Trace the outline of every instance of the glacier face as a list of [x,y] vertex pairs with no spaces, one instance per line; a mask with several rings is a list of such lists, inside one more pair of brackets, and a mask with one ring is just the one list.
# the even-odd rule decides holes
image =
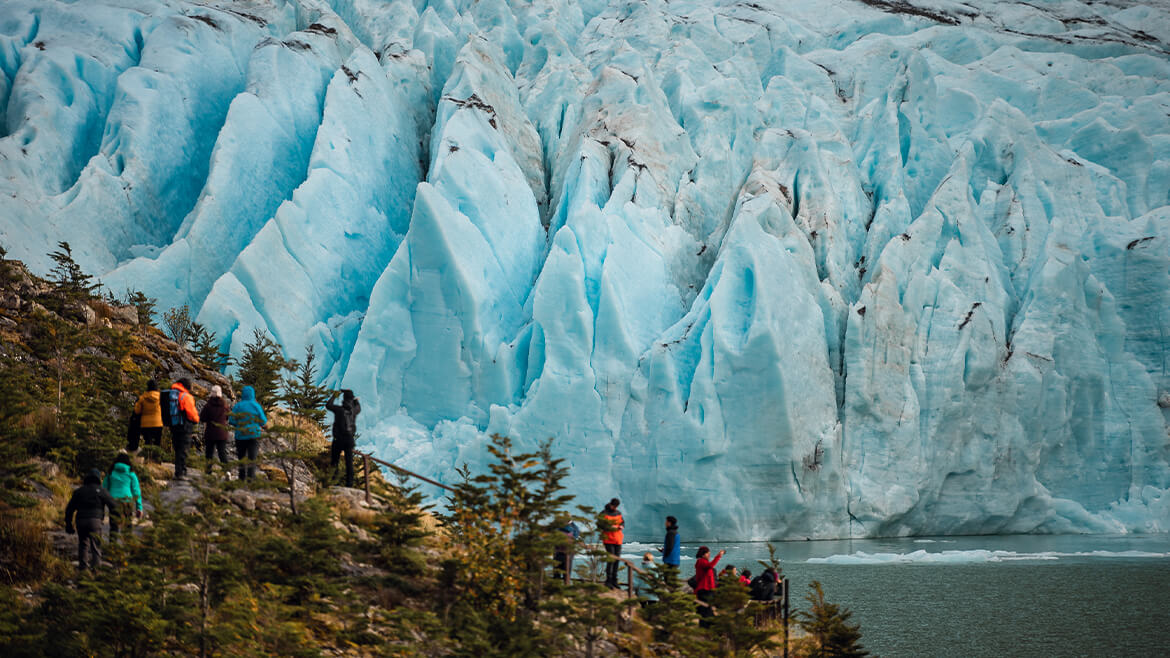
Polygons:
[[526,446],[553,436],[582,504],[622,497],[632,537],[656,538],[664,514],[675,514],[692,539],[749,539],[967,533],[1170,531],[1170,8],[1117,2],[961,3],[950,0],[783,2],[477,0],[255,0],[234,2],[8,0],[0,5],[0,245],[44,272],[56,240],[69,240],[80,263],[114,290],[141,289],[168,307],[186,304],[237,353],[256,327],[268,329],[295,358],[310,344],[325,358],[327,382],[353,387],[363,399],[362,439],[383,456],[448,482],[456,464],[482,462],[486,434],[507,433]]

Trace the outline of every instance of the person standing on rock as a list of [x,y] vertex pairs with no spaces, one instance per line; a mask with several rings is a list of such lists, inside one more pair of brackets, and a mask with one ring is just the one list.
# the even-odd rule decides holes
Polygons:
[[606,565],[606,586],[613,588],[618,588],[618,574],[620,565],[618,561],[624,539],[624,520],[618,509],[620,502],[618,498],[614,498],[606,504],[603,512],[599,517],[598,527],[602,534],[602,540],[605,551],[611,556]]
[[192,433],[195,426],[199,421],[199,415],[195,405],[195,400],[191,392],[191,381],[187,378],[181,378],[172,384],[168,399],[164,402],[169,408],[163,411],[163,417],[170,420],[170,428],[174,452],[175,480],[185,479],[187,454],[190,446]]
[[333,437],[331,448],[331,467],[335,473],[342,452],[345,456],[345,487],[353,487],[353,453],[356,430],[356,418],[361,410],[360,400],[355,397],[353,391],[348,389],[341,390],[343,397],[340,405],[332,404],[339,392],[334,392],[324,407],[335,415],[332,429]]
[[[101,532],[102,522],[108,508],[112,520],[117,513],[115,501],[101,484],[102,476],[99,470],[92,468],[83,480],[83,485],[74,491],[65,511],[65,524],[67,533],[72,535],[76,531],[78,538],[78,566],[80,570],[99,567],[101,560]],[[76,514],[76,527],[73,521]]]
[[236,459],[247,459],[251,463],[239,466],[239,479],[243,480],[254,477],[259,453],[259,440],[263,428],[268,422],[266,414],[255,398],[255,392],[252,386],[243,386],[240,401],[234,405],[229,416],[229,423],[235,430]]
[[210,395],[200,412],[200,422],[205,424],[204,436],[205,450],[205,457],[207,461],[207,470],[210,472],[213,455],[218,455],[220,462],[224,464],[228,463],[227,446],[230,431],[228,419],[231,406],[222,393],[222,388],[218,385],[214,385],[211,390]]
[[128,452],[136,452],[139,448],[138,441],[139,433],[147,446],[161,446],[163,426],[158,385],[154,379],[148,381],[146,391],[138,399],[132,412],[139,416],[139,432],[132,434],[127,448]]
[[142,501],[140,485],[137,475],[131,470],[131,459],[127,453],[120,453],[116,458],[110,473],[106,477],[102,484],[116,503],[118,510],[118,516],[111,515],[110,522],[110,532],[112,536],[120,531],[119,518],[124,518],[127,526],[132,525],[133,519],[142,517]]

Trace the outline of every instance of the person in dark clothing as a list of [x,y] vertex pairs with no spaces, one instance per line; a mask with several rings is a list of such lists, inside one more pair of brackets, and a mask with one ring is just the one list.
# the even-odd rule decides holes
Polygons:
[[578,540],[580,535],[579,527],[571,520],[568,524],[559,529],[564,536],[563,540],[555,547],[554,556],[554,576],[560,580],[564,580],[572,570],[572,563],[575,550],[575,544]]
[[618,577],[620,566],[619,559],[624,538],[624,520],[618,509],[620,502],[618,498],[613,498],[606,505],[598,520],[598,528],[601,532],[603,545],[606,552],[613,557],[606,563],[606,586],[613,588],[619,588]]
[[[76,531],[78,538],[78,569],[95,568],[101,563],[101,532],[102,522],[108,508],[112,520],[117,513],[116,502],[102,485],[102,476],[99,470],[93,469],[85,476],[82,486],[74,491],[65,511],[65,524],[67,533],[72,535]],[[73,522],[76,514],[76,524]]]
[[680,548],[680,539],[678,533],[677,519],[671,515],[666,518],[666,531],[662,549],[659,551],[663,554],[662,560],[665,565],[672,566],[677,569],[680,564],[681,555]]
[[353,453],[356,430],[356,418],[361,410],[360,400],[355,397],[353,391],[348,389],[341,390],[343,397],[341,405],[333,404],[339,392],[335,391],[325,406],[327,410],[334,414],[333,433],[333,439],[331,447],[331,468],[335,471],[343,452],[345,457],[345,484],[348,488],[353,486]]
[[192,384],[188,378],[182,378],[172,384],[171,388],[179,390],[179,414],[181,418],[177,424],[172,424],[170,428],[174,452],[175,480],[185,479],[187,454],[190,446],[192,430],[199,421],[199,415],[196,409],[194,397],[190,392]]
[[213,455],[218,455],[220,462],[224,464],[228,463],[227,445],[229,437],[228,417],[231,406],[223,396],[221,387],[216,385],[211,388],[210,396],[200,412],[200,422],[205,423],[204,439],[207,468],[210,472]]
[[778,582],[778,575],[774,569],[767,567],[765,571],[751,581],[750,588],[750,595],[753,600],[760,601],[771,601],[776,595],[779,589]]

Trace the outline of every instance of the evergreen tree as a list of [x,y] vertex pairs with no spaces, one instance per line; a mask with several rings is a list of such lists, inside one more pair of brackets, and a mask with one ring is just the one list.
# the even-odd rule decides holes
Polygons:
[[86,300],[101,286],[90,275],[86,274],[73,258],[71,248],[68,242],[60,241],[58,245],[58,250],[50,254],[50,258],[54,261],[55,265],[50,272],[50,278],[55,287],[55,291],[64,303]]
[[321,428],[325,428],[326,411],[322,406],[329,400],[331,393],[329,388],[317,385],[318,371],[314,346],[309,344],[306,348],[304,359],[297,361],[289,361],[287,365],[289,376],[283,378],[281,384],[282,391],[281,400],[291,412]]
[[704,657],[714,655],[718,647],[706,631],[700,627],[695,595],[686,589],[680,580],[677,567],[655,563],[643,577],[651,600],[642,608],[642,617],[653,629],[652,640],[649,647],[655,654],[666,655],[676,652],[683,656]]
[[155,309],[157,305],[157,299],[149,297],[140,291],[131,289],[127,289],[122,299],[123,303],[136,307],[140,327],[153,326],[154,324]]
[[771,630],[757,628],[755,621],[755,614],[758,604],[752,605],[747,588],[742,585],[734,574],[730,573],[719,578],[717,589],[712,594],[710,602],[716,611],[716,615],[710,619],[710,629],[718,641],[719,649],[714,655],[727,656],[746,656],[753,655],[758,651],[768,652],[776,648],[776,643],[771,640]]
[[237,377],[240,383],[254,388],[257,399],[266,409],[276,402],[283,372],[287,366],[279,345],[271,338],[265,330],[257,328],[253,332],[253,340],[245,345],[238,363],[239,367]]
[[201,323],[193,322],[191,326],[191,333],[190,344],[193,355],[207,367],[222,372],[232,361],[230,356],[220,350],[219,342],[216,332],[207,330]]
[[817,580],[809,584],[810,591],[804,596],[810,607],[808,611],[796,611],[799,626],[808,634],[802,645],[802,654],[814,658],[861,658],[870,654],[860,645],[861,634],[859,625],[848,623],[853,612],[836,604],[828,603],[825,599],[822,586]]

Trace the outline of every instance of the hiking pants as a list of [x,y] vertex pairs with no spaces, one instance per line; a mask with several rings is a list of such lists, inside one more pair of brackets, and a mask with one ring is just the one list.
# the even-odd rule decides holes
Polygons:
[[76,524],[76,530],[78,537],[78,569],[97,568],[101,562],[101,536],[102,520],[95,518],[78,518]]
[[[247,459],[254,462],[258,459],[259,449],[259,443],[258,439],[253,439],[243,440],[237,439],[235,442],[235,450],[237,459]],[[255,463],[250,465],[241,465],[238,471],[239,479],[242,480],[254,477],[256,469]]]
[[331,445],[331,469],[335,471],[341,456],[344,452],[345,460],[345,486],[353,488],[353,473],[354,467],[353,454],[354,444],[353,439],[346,440],[335,438]]
[[186,475],[186,467],[187,453],[189,449],[191,436],[190,431],[184,423],[171,428],[172,445],[174,451],[175,479],[183,479]]
[[152,427],[150,428],[141,428],[141,434],[144,444],[150,446],[161,446],[163,427]]
[[[606,584],[613,587],[618,587],[618,575],[621,563],[615,559],[607,562],[606,567]],[[615,558],[620,557],[622,544],[618,544],[604,543],[604,547],[607,553],[611,555]]]
[[112,541],[114,535],[120,533],[124,526],[127,529],[132,528],[134,523],[136,506],[134,499],[116,500],[118,506],[116,514],[112,513],[109,519],[109,526]]
[[217,454],[221,463],[228,463],[227,440],[219,441],[205,441],[205,457],[208,462],[207,467],[210,470],[213,454]]

